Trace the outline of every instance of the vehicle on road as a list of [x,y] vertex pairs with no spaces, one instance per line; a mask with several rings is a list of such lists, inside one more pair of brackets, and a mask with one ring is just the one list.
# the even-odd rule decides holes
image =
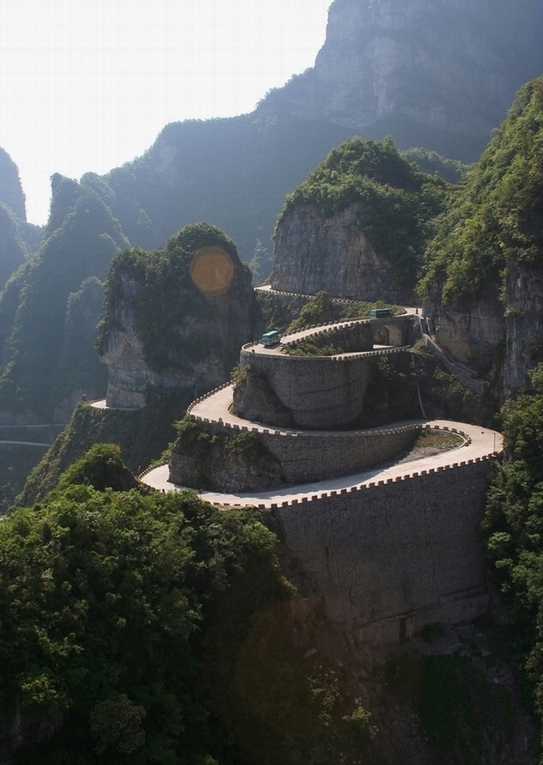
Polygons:
[[263,345],[268,347],[276,345],[280,343],[281,337],[280,333],[276,330],[272,330],[263,334],[261,338],[261,342]]
[[392,309],[388,308],[379,308],[375,309],[370,309],[370,318],[376,319],[377,318],[383,318],[392,317],[393,313]]

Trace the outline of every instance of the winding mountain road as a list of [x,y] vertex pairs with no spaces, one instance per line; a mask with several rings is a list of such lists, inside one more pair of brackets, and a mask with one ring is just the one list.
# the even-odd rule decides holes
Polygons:
[[[255,505],[261,508],[269,508],[273,505],[312,498],[334,492],[351,491],[361,487],[388,481],[402,479],[419,474],[424,471],[444,470],[467,462],[483,460],[502,453],[503,443],[501,434],[489,429],[464,423],[435,419],[393,423],[367,430],[368,434],[410,425],[454,431],[463,436],[464,444],[457,448],[406,462],[400,459],[392,464],[377,466],[355,474],[305,484],[284,486],[264,492],[237,493],[201,492],[201,498],[220,506],[242,506]],[[296,429],[280,428],[247,421],[231,413],[230,409],[233,397],[233,386],[229,384],[193,402],[187,411],[198,420],[218,423],[237,430],[246,430],[294,437],[301,432]],[[163,465],[142,474],[141,480],[152,488],[162,491],[178,491],[186,488],[169,482],[169,465]],[[256,343],[243,347],[247,349],[253,347],[257,354],[281,355],[281,345],[266,349],[262,344]],[[313,327],[287,336],[289,342],[314,334],[323,329]],[[368,321],[368,318],[341,321],[329,326],[335,328],[348,325],[358,321]],[[408,316],[418,314],[417,308],[410,307],[405,309]],[[321,431],[323,437],[330,435],[331,431]],[[311,431],[316,437],[319,431]],[[376,354],[375,349],[367,354]]]
[[[344,490],[352,490],[367,485],[411,476],[425,471],[445,469],[461,463],[489,458],[502,453],[503,443],[501,434],[492,430],[469,424],[443,420],[421,420],[409,422],[418,424],[422,427],[454,430],[464,438],[464,444],[454,449],[407,462],[400,461],[384,466],[378,466],[353,475],[294,486],[286,486],[263,492],[236,493],[228,494],[207,491],[201,492],[202,499],[221,506],[256,506],[269,509],[272,505],[311,497]],[[170,483],[168,465],[161,465],[140,477],[144,483],[158,491],[181,491],[184,487]],[[202,401],[207,420],[212,412],[221,412],[223,422],[234,422],[239,420],[223,408],[227,399],[228,387],[209,397],[206,401],[211,403],[209,410]],[[392,428],[407,425],[406,420],[386,426]],[[251,426],[263,431],[264,427],[251,422]],[[274,430],[267,427],[268,432]]]

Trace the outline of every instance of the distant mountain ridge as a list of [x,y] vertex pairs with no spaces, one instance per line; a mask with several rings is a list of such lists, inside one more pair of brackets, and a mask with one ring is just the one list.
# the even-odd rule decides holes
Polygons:
[[0,148],[0,203],[10,208],[13,214],[21,220],[26,221],[26,214],[25,199],[19,176],[18,168],[13,160],[5,150]]
[[399,132],[410,132],[417,125],[449,136],[450,147],[424,145],[451,156],[463,145],[466,154],[482,139],[486,142],[492,130],[502,121],[515,93],[524,82],[543,72],[543,47],[540,42],[543,25],[543,5],[536,0],[418,0],[336,0],[330,6],[326,39],[313,67],[290,81],[285,87],[272,91],[261,103],[257,112],[277,111],[303,119],[319,120],[362,132],[381,123],[397,130],[391,132],[398,144],[403,145]]
[[4,149],[0,148],[0,290],[9,277],[18,267],[22,265],[27,257],[38,249],[41,239],[41,228],[28,223],[26,219],[26,204],[17,166],[11,157]]

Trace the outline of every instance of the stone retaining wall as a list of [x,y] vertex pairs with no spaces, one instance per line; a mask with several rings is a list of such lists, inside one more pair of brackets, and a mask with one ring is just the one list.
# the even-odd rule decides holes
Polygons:
[[[353,474],[393,458],[410,448],[421,431],[421,426],[416,424],[408,424],[404,426],[379,430],[333,431],[291,431],[239,426],[198,417],[205,430],[213,434],[221,433],[227,435],[241,431],[258,432],[264,444],[280,463],[285,481],[292,484],[300,484]],[[175,471],[175,464],[170,479],[174,483],[185,485],[186,477]]]
[[281,463],[286,482],[294,484],[316,481],[353,474],[388,460],[409,449],[420,433],[420,427],[414,425],[400,428],[373,432],[360,430],[335,434],[329,431],[324,434],[307,432],[293,437],[286,437],[264,432],[261,437],[265,445]]
[[[249,367],[252,374],[266,379],[271,390],[278,398],[282,406],[291,413],[293,423],[296,427],[311,429],[331,429],[349,425],[362,413],[364,397],[371,372],[371,360],[361,356],[345,359],[330,357],[303,357],[259,354],[243,348],[240,357],[240,365],[242,372]],[[236,406],[236,414],[244,418],[252,405],[252,389],[249,375],[245,392],[246,402],[242,398]]]
[[483,512],[484,500],[491,460],[482,460],[392,481],[307,499],[300,502],[273,506],[271,511],[282,539],[322,595],[327,620],[352,630],[360,641],[381,644],[401,641],[429,624],[438,622],[452,624],[471,621],[488,609],[483,552],[478,527]]
[[332,345],[344,352],[373,351],[372,326],[368,320],[364,319],[341,325],[333,324],[319,328],[315,328],[315,332],[308,337],[300,340],[291,340],[288,335],[283,337],[282,346],[295,346],[305,340],[315,343],[319,348],[328,345]]

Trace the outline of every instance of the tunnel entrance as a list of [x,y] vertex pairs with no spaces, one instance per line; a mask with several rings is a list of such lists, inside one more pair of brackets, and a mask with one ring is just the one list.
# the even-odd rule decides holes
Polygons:
[[373,343],[379,345],[386,345],[396,347],[400,347],[403,342],[403,329],[394,324],[386,324],[375,327],[373,334]]

